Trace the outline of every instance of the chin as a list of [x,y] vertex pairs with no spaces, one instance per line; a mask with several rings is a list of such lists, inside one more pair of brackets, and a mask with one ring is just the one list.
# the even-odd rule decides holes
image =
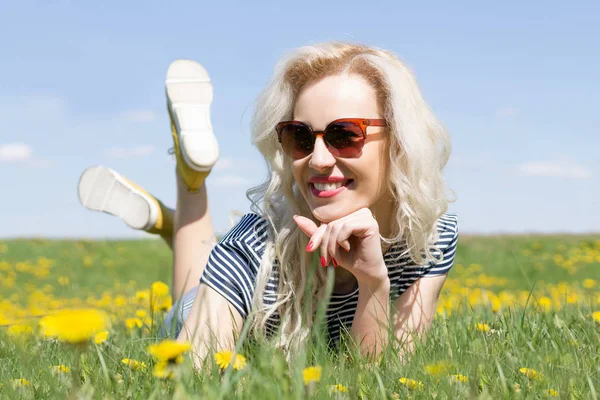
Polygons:
[[353,212],[353,210],[347,210],[343,207],[333,204],[328,205],[312,207],[311,211],[314,217],[318,220],[323,223],[328,223],[346,216]]

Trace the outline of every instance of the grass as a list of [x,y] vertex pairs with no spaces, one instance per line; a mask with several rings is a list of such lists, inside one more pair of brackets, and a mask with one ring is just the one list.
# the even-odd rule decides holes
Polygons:
[[[290,366],[280,352],[266,345],[246,345],[241,351],[248,363],[240,370],[221,371],[212,358],[201,373],[194,370],[188,357],[178,368],[175,380],[163,380],[152,376],[156,361],[148,352],[148,346],[156,342],[163,311],[153,312],[149,294],[153,282],[171,283],[171,252],[160,241],[77,241],[13,240],[0,242],[0,307],[0,335],[0,398],[62,398],[76,393],[82,398],[258,398],[262,399],[343,398],[543,398],[552,397],[586,399],[600,397],[600,236],[523,236],[461,237],[455,263],[440,298],[437,316],[425,342],[418,344],[410,359],[403,363],[393,351],[386,352],[377,363],[368,363],[351,348],[332,354],[320,343],[310,344]],[[102,308],[110,314],[112,322],[107,340],[99,345],[94,342],[79,346],[43,339],[40,335],[38,323],[41,317],[57,309],[82,306]],[[319,380],[305,385],[303,370],[311,366],[321,367]],[[145,363],[137,369],[123,363],[123,358]],[[68,366],[69,372],[54,371],[51,366]],[[334,392],[333,385],[342,385],[347,391]]]

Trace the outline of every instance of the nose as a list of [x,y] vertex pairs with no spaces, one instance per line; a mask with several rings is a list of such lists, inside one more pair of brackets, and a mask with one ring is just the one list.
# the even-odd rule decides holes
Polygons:
[[334,166],[336,162],[335,158],[328,149],[322,137],[318,136],[315,141],[313,153],[311,154],[309,162],[309,166],[315,170],[324,170],[330,168]]

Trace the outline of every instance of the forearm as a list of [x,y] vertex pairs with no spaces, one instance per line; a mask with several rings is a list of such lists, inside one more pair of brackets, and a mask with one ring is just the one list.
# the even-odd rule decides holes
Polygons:
[[360,350],[363,355],[377,356],[386,345],[388,341],[389,323],[390,295],[390,283],[388,278],[376,285],[371,285],[359,282],[359,295],[358,302],[352,325],[352,334],[354,338],[360,346]]
[[416,340],[423,340],[431,325],[435,314],[437,300],[440,292],[446,278],[446,274],[434,277],[419,279],[414,283],[394,302],[394,306],[391,311],[392,315],[392,320],[395,327],[395,337],[401,345],[400,356],[403,360],[413,351]]

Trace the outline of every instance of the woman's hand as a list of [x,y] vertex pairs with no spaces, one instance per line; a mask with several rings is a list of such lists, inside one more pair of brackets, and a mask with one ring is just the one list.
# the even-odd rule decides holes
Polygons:
[[388,279],[388,272],[383,257],[380,240],[379,227],[377,222],[368,208],[362,208],[340,219],[318,226],[311,220],[305,217],[297,215],[293,218],[298,226],[310,239],[306,250],[311,252],[320,248],[321,260],[321,266],[327,266],[330,262],[335,266],[339,266],[351,272],[360,284],[376,285]]

